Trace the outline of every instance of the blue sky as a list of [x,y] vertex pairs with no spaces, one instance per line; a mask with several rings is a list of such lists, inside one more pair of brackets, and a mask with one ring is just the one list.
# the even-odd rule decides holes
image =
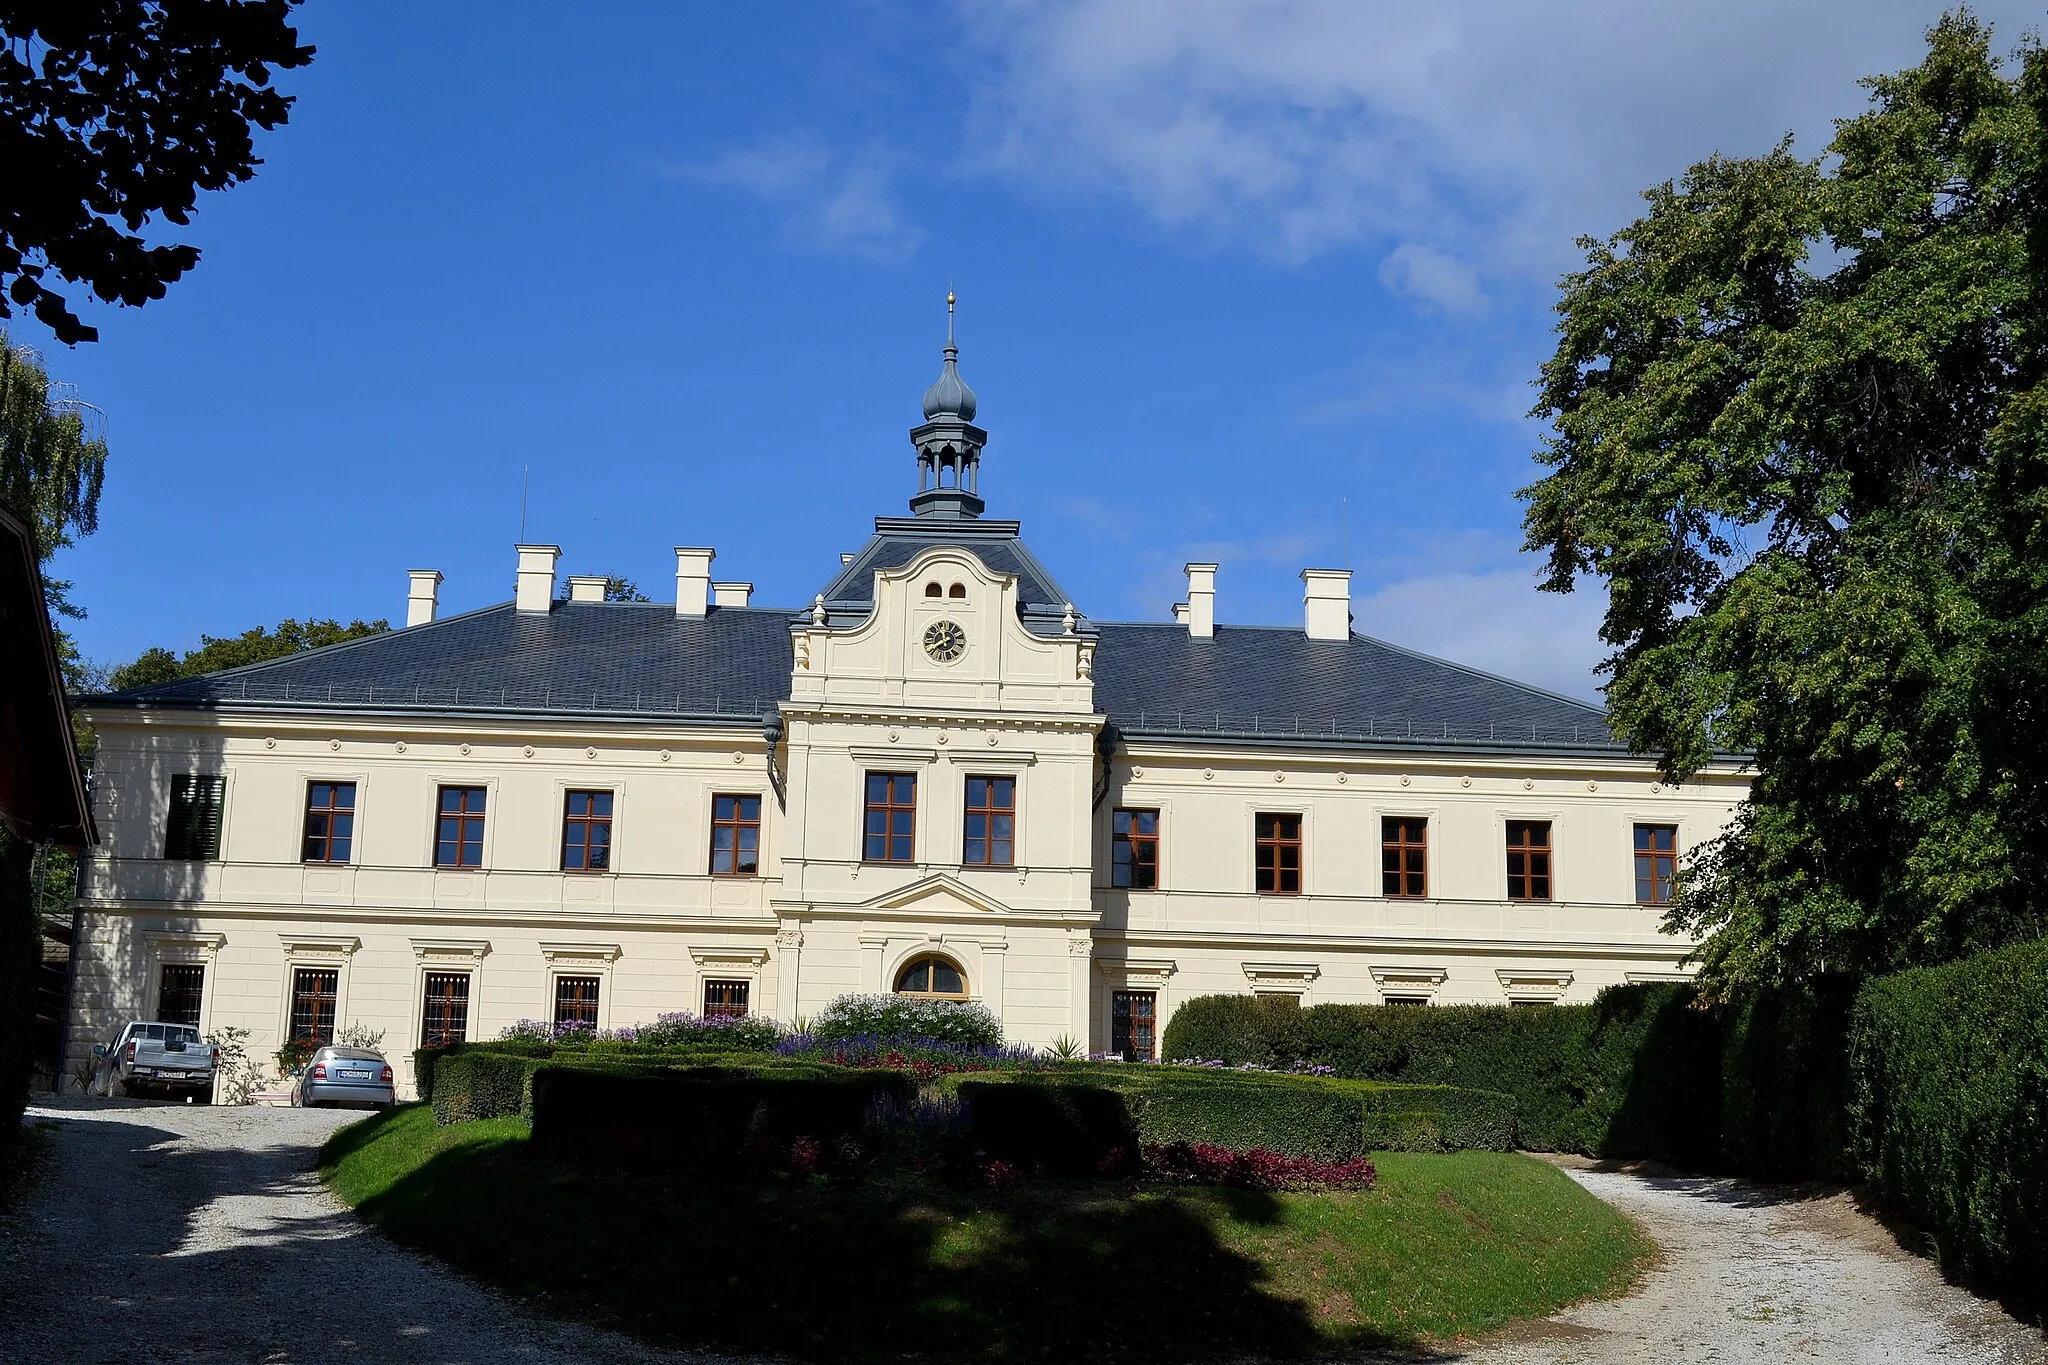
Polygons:
[[[203,200],[191,227],[162,234],[203,248],[201,267],[144,310],[91,309],[102,341],[68,351],[19,317],[9,327],[106,415],[112,455],[99,533],[59,559],[89,617],[75,631],[88,657],[109,663],[292,616],[402,618],[408,568],[442,569],[446,610],[510,597],[523,470],[531,468],[527,537],[563,546],[563,572],[621,573],[666,597],[677,543],[717,547],[716,577],[754,581],[759,603],[799,606],[915,487],[907,433],[937,366],[948,284],[959,290],[962,364],[991,435],[981,483],[993,516],[1013,516],[1082,609],[1099,619],[1166,619],[1187,559],[1219,560],[1219,618],[1243,624],[1300,620],[1299,569],[1344,562],[1346,498],[1358,629],[1580,695],[1593,695],[1598,593],[1540,596],[1519,545],[1519,503],[1541,433],[1523,417],[1573,237],[1625,223],[1639,190],[1713,150],[1753,154],[1790,130],[1810,149],[1862,101],[1857,76],[1914,62],[1937,3],[1438,4],[1168,2],[694,6],[326,3],[302,14],[317,61],[283,81],[299,102],[252,183]],[[2038,9],[1982,5],[2010,40]]]

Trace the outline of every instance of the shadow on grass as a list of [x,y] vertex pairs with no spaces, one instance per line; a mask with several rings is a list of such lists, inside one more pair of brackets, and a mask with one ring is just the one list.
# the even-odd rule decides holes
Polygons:
[[[548,1161],[509,1138],[461,1143],[442,1150],[359,1207],[389,1234],[555,1312],[616,1326],[659,1342],[833,1360],[1143,1361],[1297,1357],[1402,1345],[1377,1334],[1320,1332],[1301,1303],[1271,1293],[1262,1266],[1224,1245],[1222,1223],[1269,1227],[1283,1217],[1279,1202],[1259,1193],[1219,1190],[1132,1191],[1109,1183],[1044,1184],[1005,1192],[966,1192],[914,1182],[747,1181],[597,1170]],[[403,1116],[385,1116],[336,1137],[354,1152]]]

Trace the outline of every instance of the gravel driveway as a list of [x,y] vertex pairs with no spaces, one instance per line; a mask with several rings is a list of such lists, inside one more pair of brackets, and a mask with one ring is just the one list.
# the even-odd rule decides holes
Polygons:
[[[285,1365],[331,1361],[676,1363],[712,1360],[654,1351],[612,1334],[537,1318],[363,1228],[321,1189],[310,1168],[319,1143],[354,1114],[67,1099],[32,1108],[31,1119],[60,1125],[54,1162],[27,1208],[0,1226],[0,1361],[133,1363],[227,1361]],[[2041,1334],[1941,1280],[1930,1264],[1903,1251],[1843,1196],[1802,1200],[1740,1182],[1650,1177],[1578,1167],[1572,1177],[1639,1220],[1665,1249],[1660,1263],[1633,1296],[1589,1305],[1489,1340],[1461,1358],[1477,1365],[1764,1364],[1792,1360],[1860,1365],[1918,1362],[2048,1362]],[[349,1289],[344,1328],[300,1306],[330,1286]]]

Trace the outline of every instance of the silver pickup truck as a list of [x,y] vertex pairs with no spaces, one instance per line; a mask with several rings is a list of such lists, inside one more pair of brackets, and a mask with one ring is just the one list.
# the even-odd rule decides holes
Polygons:
[[145,1087],[161,1088],[174,1094],[211,1095],[219,1057],[219,1049],[202,1041],[196,1027],[172,1023],[134,1022],[126,1026],[113,1045],[95,1045],[94,1052],[99,1061],[94,1090],[110,1097],[117,1091],[132,1096]]

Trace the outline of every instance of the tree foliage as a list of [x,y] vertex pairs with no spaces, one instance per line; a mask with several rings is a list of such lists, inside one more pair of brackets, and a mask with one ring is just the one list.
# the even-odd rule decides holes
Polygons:
[[1554,429],[1538,458],[1551,471],[1524,492],[1528,546],[1548,553],[1547,589],[1568,592],[1581,574],[1605,579],[1610,713],[1618,731],[1680,780],[1723,751],[1752,755],[1755,784],[1730,829],[1685,873],[1671,927],[1707,936],[1702,973],[1716,989],[1937,961],[2048,930],[2048,457],[2048,54],[2030,38],[2006,64],[1993,57],[1990,30],[1965,11],[1943,17],[1919,67],[1870,80],[1867,111],[1840,121],[1824,158],[1800,159],[1788,141],[1761,158],[1712,158],[1647,193],[1648,212],[1609,241],[1583,240],[1588,266],[1563,281],[1555,356],[1543,367],[1537,411]]
[[[107,451],[103,436],[87,428],[83,406],[59,396],[35,352],[17,347],[0,331],[0,502],[22,518],[35,536],[38,562],[46,562],[55,551],[73,543],[73,537],[95,531]],[[64,614],[76,615],[57,583],[51,607]]]
[[367,621],[357,620],[344,625],[335,620],[285,620],[274,629],[258,627],[230,637],[201,636],[201,644],[181,657],[162,647],[151,648],[129,664],[112,671],[108,684],[115,690],[133,689],[267,661],[301,652],[389,631],[388,620]]
[[138,306],[159,297],[200,259],[192,245],[149,245],[140,233],[155,217],[187,225],[199,191],[227,188],[250,178],[256,166],[251,128],[272,129],[286,122],[292,101],[270,87],[271,70],[304,67],[313,56],[288,21],[296,0],[0,0],[0,162],[7,184],[0,201],[0,317],[14,304],[29,309],[66,344],[97,339],[48,281],[86,283],[100,300]]

